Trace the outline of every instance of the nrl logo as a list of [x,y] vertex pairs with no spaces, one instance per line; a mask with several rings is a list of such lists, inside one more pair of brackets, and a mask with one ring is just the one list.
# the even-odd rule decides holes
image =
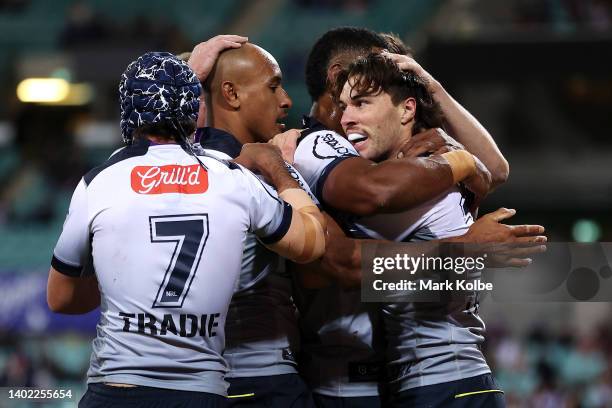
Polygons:
[[137,166],[132,169],[131,176],[131,186],[133,191],[139,194],[163,194],[168,193],[191,194],[200,194],[205,192],[208,187],[208,176],[207,171],[197,164],[187,166],[175,165],[153,166]]

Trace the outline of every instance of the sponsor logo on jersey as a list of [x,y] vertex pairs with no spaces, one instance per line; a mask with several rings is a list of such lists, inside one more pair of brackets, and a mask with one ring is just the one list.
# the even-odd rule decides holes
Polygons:
[[131,186],[134,192],[141,194],[163,194],[167,193],[198,194],[204,193],[208,188],[208,176],[207,171],[197,164],[185,166],[177,165],[151,166],[137,166],[132,169],[131,176]]
[[346,156],[352,156],[356,154],[350,150],[350,149],[342,145],[343,144],[330,133],[325,134],[317,136],[314,142],[313,151],[314,156],[320,159],[327,159]]
[[383,363],[376,361],[370,362],[348,362],[348,373],[350,382],[367,382],[378,381],[383,378]]
[[297,171],[293,166],[288,163],[285,163],[287,169],[289,173],[295,181],[299,184],[300,188],[306,192],[309,196],[313,202],[318,203],[318,201],[317,200],[306,186],[301,177]]

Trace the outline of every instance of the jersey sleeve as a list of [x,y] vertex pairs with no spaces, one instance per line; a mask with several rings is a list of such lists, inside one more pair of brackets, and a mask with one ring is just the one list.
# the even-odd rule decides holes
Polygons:
[[250,197],[247,210],[249,214],[250,222],[250,231],[254,233],[263,244],[272,244],[283,238],[287,232],[291,223],[292,213],[292,207],[281,199],[273,187],[262,181],[247,169],[243,169],[246,178],[247,190],[250,194]]
[[315,132],[309,134],[300,140],[295,152],[293,164],[305,180],[313,193],[319,202],[323,202],[322,195],[324,185],[328,176],[335,167],[343,161],[350,158],[359,156],[357,152],[350,142],[340,135],[330,130],[324,130]]
[[83,268],[88,258],[90,247],[90,235],[88,215],[87,194],[85,181],[82,179],[74,191],[71,201],[67,217],[64,223],[62,232],[56,245],[53,252],[52,263],[53,268],[59,272],[69,276],[81,276]]
[[299,185],[308,195],[315,204],[320,208],[320,204],[319,200],[315,197],[310,188],[308,184],[305,180],[303,176],[299,173],[295,167],[288,163],[285,163],[288,171],[292,177],[296,180]]

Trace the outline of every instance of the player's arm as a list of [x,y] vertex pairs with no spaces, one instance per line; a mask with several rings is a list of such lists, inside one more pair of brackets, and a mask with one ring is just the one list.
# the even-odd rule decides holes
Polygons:
[[[466,149],[480,159],[491,173],[492,181],[492,188],[505,182],[509,174],[509,164],[502,154],[492,137],[483,125],[466,109],[450,95],[442,85],[412,58],[405,55],[386,53],[384,55],[395,61],[401,70],[410,70],[426,80],[429,90],[432,94],[434,99],[439,103],[445,118],[444,126],[448,133],[464,145]],[[417,143],[418,139],[411,142]]]
[[53,312],[71,314],[87,313],[99,306],[100,300],[98,284],[94,273],[84,274],[83,269],[90,250],[89,245],[90,235],[87,214],[87,196],[85,183],[82,179],[74,193],[71,201],[69,211],[62,232],[53,252],[53,256],[49,273],[47,289],[47,302],[49,307]]
[[445,129],[461,143],[465,146],[466,149],[480,159],[490,172],[492,180],[491,188],[494,188],[504,183],[508,179],[509,173],[509,166],[508,162],[502,154],[494,140],[485,127],[466,109],[460,104],[437,82],[436,83],[439,89],[433,93],[435,99],[439,102],[445,117],[444,124]]
[[295,129],[275,136],[270,142],[282,150],[285,160],[291,161],[304,177],[317,198],[322,202],[336,209],[363,216],[381,213],[405,211],[436,197],[461,180],[477,197],[484,197],[490,189],[490,174],[484,165],[474,156],[465,150],[453,151],[424,158],[416,157],[388,160],[378,164],[359,156],[353,146],[344,138],[332,131],[321,131],[309,132],[302,136]]
[[[278,195],[284,202],[289,204],[290,208],[284,210],[283,223],[286,227],[278,229],[270,236],[260,237],[261,242],[270,249],[282,256],[297,263],[304,263],[311,262],[322,256],[325,250],[325,240],[326,222],[318,208],[305,191],[300,188],[298,182],[289,174],[278,149],[268,144],[245,144],[240,155],[235,161],[254,171],[259,172],[270,184],[276,188]],[[263,195],[267,194],[264,189]]]
[[363,240],[348,238],[334,220],[329,215],[325,214],[327,225],[327,243],[324,255],[319,259],[314,262],[305,265],[289,264],[287,266],[289,271],[297,276],[300,283],[303,287],[313,289],[325,287],[329,286],[333,282],[337,282],[340,286],[348,288],[360,287],[361,279],[361,243]]
[[57,313],[72,314],[81,314],[90,312],[100,305],[100,296],[97,279],[94,274],[86,276],[70,276],[58,271],[52,266],[49,271],[47,290],[47,302],[50,310]]
[[325,237],[326,223],[324,218],[317,207],[312,201],[306,192],[297,186],[292,188],[284,188],[279,189],[279,195],[283,200],[291,205],[292,211],[291,223],[285,235],[278,242],[265,245],[269,248],[280,255],[297,263],[306,263],[311,262],[324,254],[326,241]]
[[[502,208],[494,212],[484,215],[475,222],[464,235],[445,239],[428,241],[423,243],[412,243],[403,249],[409,256],[418,257],[436,248],[431,243],[507,243],[512,245],[508,247],[486,247],[489,255],[496,258],[497,266],[510,267],[519,267],[528,265],[530,261],[530,256],[544,251],[546,240],[544,227],[537,225],[506,225],[501,222],[515,215],[515,211]],[[308,288],[316,288],[328,286],[333,280],[343,287],[353,288],[361,286],[362,270],[362,244],[367,243],[391,243],[390,241],[353,239],[346,237],[334,222],[330,221],[327,226],[333,238],[329,239],[325,254],[320,260],[312,264],[300,266],[293,270],[301,274],[301,284]],[[402,279],[418,278],[419,274],[407,276],[401,275]],[[318,273],[311,273],[315,269]]]
[[377,163],[358,157],[347,158],[334,167],[327,176],[322,192],[323,202],[337,209],[364,216],[380,213],[388,213],[405,211],[436,197],[446,191],[458,182],[472,179],[486,184],[488,175],[486,169],[481,167],[473,155],[465,151],[453,151],[442,155],[423,158],[393,159]]

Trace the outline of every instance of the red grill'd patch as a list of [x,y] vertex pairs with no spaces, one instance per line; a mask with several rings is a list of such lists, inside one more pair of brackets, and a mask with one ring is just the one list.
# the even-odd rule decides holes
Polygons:
[[208,176],[207,171],[197,164],[187,166],[175,165],[153,166],[138,166],[133,168],[131,174],[131,186],[134,192],[141,194],[161,194],[170,193],[193,194],[200,194],[206,192],[208,185]]

